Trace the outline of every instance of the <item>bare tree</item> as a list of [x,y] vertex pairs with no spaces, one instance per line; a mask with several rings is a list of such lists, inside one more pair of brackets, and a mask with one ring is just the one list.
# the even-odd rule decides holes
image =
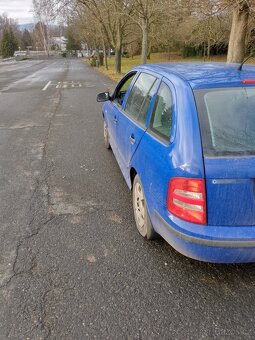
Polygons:
[[229,40],[229,44],[227,60],[230,63],[241,63],[244,59],[246,48],[246,40],[248,29],[248,25],[251,8],[251,1],[245,0],[236,0],[233,4],[234,8],[233,9],[232,26]]
[[208,8],[208,4],[205,6],[200,6],[209,1],[209,6],[211,5],[213,9],[212,16],[217,16],[224,11],[228,16],[231,11],[232,13],[232,21],[230,34],[228,42],[228,52],[227,61],[233,63],[239,63],[243,61],[245,55],[246,49],[246,44],[248,33],[249,18],[251,13],[254,6],[254,0],[197,0],[195,3],[203,8]]
[[115,52],[115,72],[120,74],[121,70],[121,54],[123,41],[125,34],[125,28],[128,22],[123,13],[122,9],[124,5],[124,1],[122,0],[77,0],[78,3],[86,8],[91,14],[96,23],[100,26],[104,41],[114,48]]
[[33,0],[33,4],[34,14],[38,22],[36,26],[36,39],[41,43],[39,44],[43,46],[45,52],[49,57],[50,49],[50,37],[49,26],[52,21],[53,17],[52,5],[50,1],[51,0]]
[[[77,18],[77,11],[82,18],[83,25],[82,34],[87,40],[92,41],[95,48],[101,47],[105,50],[110,47],[115,50],[115,71],[119,73],[121,69],[121,56],[122,46],[135,42],[136,48],[141,46],[141,62],[145,64],[151,49],[178,48],[188,45],[193,46],[200,50],[203,45],[205,54],[209,57],[213,46],[228,46],[228,62],[239,62],[243,60],[247,43],[255,40],[255,35],[249,22],[254,12],[254,0],[32,0],[42,4],[46,4],[51,13],[55,12],[55,18],[60,13],[68,18],[68,23],[73,16]],[[40,13],[45,14],[45,9],[41,7]],[[230,15],[233,11],[232,26]],[[87,18],[90,25],[84,24]],[[253,38],[248,35],[252,30]]]
[[152,30],[152,26],[155,24],[160,24],[162,18],[165,17],[166,10],[168,9],[171,0],[166,1],[162,0],[131,0],[125,2],[125,8],[124,15],[128,16],[129,20],[140,28],[142,36],[142,44],[141,63],[145,64],[147,61],[147,56],[148,56],[151,44],[150,41],[150,34]]

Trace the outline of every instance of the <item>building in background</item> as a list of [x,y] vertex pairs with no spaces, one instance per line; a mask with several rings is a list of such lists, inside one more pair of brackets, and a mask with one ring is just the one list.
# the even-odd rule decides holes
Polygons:
[[59,37],[53,37],[51,38],[52,42],[52,46],[55,50],[66,51],[66,47],[67,45],[68,39],[63,36]]

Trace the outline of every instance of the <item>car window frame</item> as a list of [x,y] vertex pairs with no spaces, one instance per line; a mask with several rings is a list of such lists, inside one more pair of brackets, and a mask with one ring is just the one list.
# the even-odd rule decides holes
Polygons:
[[[174,141],[176,133],[177,117],[176,112],[177,114],[177,103],[176,90],[172,82],[168,79],[164,77],[162,77],[157,89],[156,93],[154,94],[155,96],[151,110],[148,125],[147,132],[155,138],[162,143],[167,146],[171,145]],[[172,100],[172,125],[170,134],[169,138],[164,138],[161,134],[156,132],[155,130],[151,128],[151,126],[156,99],[158,92],[162,83],[165,83],[169,89],[171,94]]]
[[[159,82],[157,76],[149,91],[147,95],[144,99],[138,116],[137,118],[139,123],[140,121],[146,128],[147,130],[148,124],[148,117],[150,113],[150,112],[153,105],[151,104],[155,102],[153,101],[158,89],[158,86]],[[145,121],[142,121],[139,119],[141,115],[141,109],[142,109],[146,99],[150,92],[154,87],[154,89],[151,97],[151,101],[148,108]]]
[[[112,96],[111,101],[118,109],[123,109],[125,103],[130,91],[131,91],[132,87],[138,76],[139,72],[140,71],[135,70],[131,70],[133,71],[128,72],[120,81],[116,87]],[[117,93],[119,90],[124,84],[134,73],[134,76],[127,90],[123,100],[122,104],[119,104],[119,103],[115,101]]]
[[[137,75],[131,85],[132,85],[129,89],[128,93],[123,102],[122,113],[132,121],[132,122],[141,127],[145,130],[147,130],[148,126],[148,117],[150,116],[152,108],[154,104],[155,96],[158,90],[158,89],[162,76],[156,73],[148,71],[149,70],[139,70]],[[148,111],[145,123],[141,122],[133,117],[134,116],[129,115],[125,110],[128,98],[137,80],[142,73],[145,74],[151,75],[151,76],[155,77],[155,81],[152,86],[156,83],[157,85],[154,91],[151,101]]]

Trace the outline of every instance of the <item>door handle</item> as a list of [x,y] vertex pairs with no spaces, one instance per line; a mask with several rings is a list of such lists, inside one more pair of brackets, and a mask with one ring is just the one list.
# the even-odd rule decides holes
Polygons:
[[113,119],[114,123],[116,123],[118,122],[117,116],[114,116],[114,121]]
[[131,135],[129,138],[131,144],[135,144],[136,140],[135,141],[134,135]]

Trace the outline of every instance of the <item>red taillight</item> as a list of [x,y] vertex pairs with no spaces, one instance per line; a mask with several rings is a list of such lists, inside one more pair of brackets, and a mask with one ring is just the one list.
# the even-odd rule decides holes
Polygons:
[[204,179],[182,178],[172,178],[169,182],[168,190],[167,203],[167,209],[174,215],[182,219],[193,223],[202,224],[206,224],[206,200],[205,183]]
[[255,84],[255,79],[245,79],[241,81],[243,84]]

